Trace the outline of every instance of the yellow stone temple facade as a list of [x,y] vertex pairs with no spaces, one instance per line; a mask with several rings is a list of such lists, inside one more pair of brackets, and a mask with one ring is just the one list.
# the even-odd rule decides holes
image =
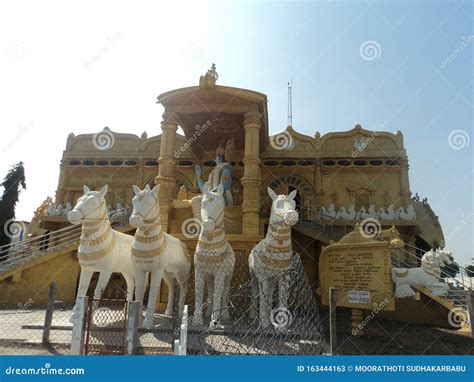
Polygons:
[[[144,132],[141,136],[115,132],[107,128],[99,133],[69,135],[60,163],[60,174],[54,203],[58,205],[74,204],[82,194],[83,184],[95,190],[106,184],[110,187],[106,197],[110,210],[130,206],[133,194],[132,187],[159,184],[162,227],[186,243],[192,252],[198,240],[183,232],[184,223],[196,217],[187,201],[200,192],[194,166],[202,167],[202,178],[207,179],[210,172],[216,165],[214,161],[217,148],[224,142],[232,142],[232,155],[224,158],[232,167],[231,192],[233,203],[225,208],[225,229],[240,264],[247,262],[249,250],[265,235],[271,205],[266,188],[272,187],[278,194],[296,190],[300,222],[292,228],[293,250],[299,253],[311,284],[316,291],[319,285],[318,264],[322,248],[351,230],[361,217],[360,210],[383,209],[384,215],[378,219],[384,230],[395,224],[404,242],[413,246],[406,249],[415,254],[414,246],[423,248],[439,245],[443,240],[443,234],[436,216],[427,203],[413,196],[410,188],[408,158],[401,132],[369,131],[358,125],[343,132],[316,133],[311,136],[300,133],[290,125],[280,133],[269,135],[267,98],[265,94],[250,90],[217,85],[217,73],[210,71],[200,79],[199,85],[170,91],[158,96],[158,102],[164,109],[161,126],[148,134]],[[74,301],[79,274],[75,247],[70,247],[66,257],[52,254],[41,259],[32,267],[27,265],[14,275],[5,274],[0,281],[3,286],[0,299],[6,302],[15,302],[22,297],[21,279],[43,291],[46,299],[47,290],[39,274],[49,274],[60,268],[58,298],[66,302]],[[35,220],[33,236],[65,227],[69,224],[65,215],[42,212]],[[409,220],[389,213],[389,209],[406,211],[412,204],[417,215]],[[130,225],[120,229],[133,235]],[[104,135],[109,140],[102,147],[100,140]],[[179,126],[185,135],[177,133]]]

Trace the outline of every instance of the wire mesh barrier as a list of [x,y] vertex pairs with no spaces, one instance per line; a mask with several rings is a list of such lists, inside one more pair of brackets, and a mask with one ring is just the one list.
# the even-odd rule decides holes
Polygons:
[[[319,307],[303,268],[299,255],[295,254],[292,258],[287,269],[274,276],[258,281],[257,276],[253,275],[249,278],[242,277],[246,273],[242,269],[234,270],[234,285],[229,292],[229,314],[223,306],[218,313],[211,308],[207,310],[208,321],[214,312],[218,314],[218,324],[208,329],[200,330],[191,324],[188,337],[188,353],[199,354],[319,354],[326,353],[328,347],[319,312]],[[265,295],[261,288],[257,290],[263,281],[268,281],[274,287]],[[282,296],[286,296],[286,304],[281,300]],[[278,290],[278,285],[283,286],[284,290]],[[261,314],[269,314],[267,318]],[[210,307],[211,303],[206,300]]]
[[72,319],[72,309],[60,301],[55,301],[55,285],[53,282],[50,287],[50,302],[46,305],[41,305],[33,304],[33,300],[29,300],[16,306],[3,305],[0,311],[0,354],[36,355],[37,354],[69,354],[71,341]]
[[102,299],[98,300],[90,299],[89,300],[86,322],[85,355],[100,354],[105,354],[114,355],[125,354],[125,344],[127,324],[127,300],[119,298],[117,299]]

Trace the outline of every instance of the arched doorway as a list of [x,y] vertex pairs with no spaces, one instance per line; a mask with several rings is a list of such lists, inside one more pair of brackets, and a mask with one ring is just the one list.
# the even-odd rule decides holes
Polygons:
[[294,190],[298,190],[295,197],[296,207],[302,218],[305,218],[306,214],[306,207],[311,204],[312,198],[314,193],[314,189],[310,182],[300,176],[291,174],[292,175],[285,175],[275,178],[271,178],[264,182],[265,186],[262,191],[262,205],[263,211],[266,215],[269,214],[271,203],[267,193],[267,187],[271,188],[278,194],[288,194]]

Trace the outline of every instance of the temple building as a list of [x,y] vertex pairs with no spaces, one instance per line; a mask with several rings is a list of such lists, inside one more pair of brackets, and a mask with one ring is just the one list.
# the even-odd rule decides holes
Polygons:
[[[426,201],[412,195],[410,187],[408,157],[401,132],[369,131],[358,125],[343,132],[315,133],[311,136],[297,132],[298,127],[288,126],[281,133],[269,135],[268,117],[269,107],[266,94],[252,90],[216,85],[217,75],[214,67],[200,78],[199,85],[169,91],[158,96],[158,102],[164,109],[161,127],[140,136],[115,132],[107,128],[98,133],[69,135],[60,163],[60,172],[54,204],[49,203],[36,214],[30,233],[33,237],[69,226],[65,213],[83,193],[83,184],[95,190],[108,183],[109,189],[106,198],[109,209],[127,211],[133,196],[132,186],[161,185],[159,196],[163,229],[187,243],[192,253],[198,240],[187,232],[186,224],[197,216],[189,200],[200,192],[200,180],[206,181],[215,176],[226,181],[225,231],[235,251],[237,264],[245,264],[251,249],[265,235],[271,204],[266,187],[274,189],[277,194],[297,190],[296,202],[300,220],[292,229],[293,250],[299,253],[311,284],[317,290],[319,257],[323,246],[339,239],[365,218],[376,217],[382,228],[396,227],[407,246],[406,250],[419,257],[416,248],[429,249],[443,243],[443,234],[437,217]],[[76,259],[77,245],[65,246],[61,254],[53,251],[40,259],[24,264],[20,273],[2,276],[1,301],[16,302],[24,294],[26,299],[29,289],[22,292],[21,279],[28,280],[28,285],[37,285],[46,302],[47,290],[41,275],[61,269],[55,280],[59,283],[58,298],[66,302],[74,301],[80,270]],[[119,230],[133,234],[133,228],[125,224]],[[416,256],[399,260],[413,263]],[[185,135],[177,133],[179,126]]]

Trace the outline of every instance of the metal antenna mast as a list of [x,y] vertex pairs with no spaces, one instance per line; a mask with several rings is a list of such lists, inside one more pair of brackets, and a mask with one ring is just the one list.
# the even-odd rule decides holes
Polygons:
[[292,126],[292,79],[291,82],[288,82],[288,126]]

